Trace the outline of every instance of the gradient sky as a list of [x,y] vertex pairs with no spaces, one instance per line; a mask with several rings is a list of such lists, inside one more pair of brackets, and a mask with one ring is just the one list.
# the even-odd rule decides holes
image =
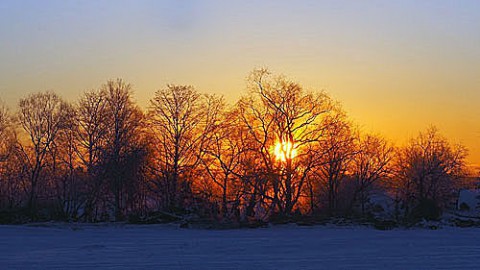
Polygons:
[[199,91],[224,94],[231,103],[245,92],[245,78],[253,68],[266,66],[276,73],[282,73],[301,83],[309,90],[325,90],[341,102],[354,120],[367,131],[377,132],[392,140],[401,143],[433,124],[452,140],[466,145],[470,150],[470,161],[480,165],[480,1],[278,1],[204,1],[182,0],[158,1],[67,1],[14,1],[2,0],[0,5],[0,98],[14,108],[20,98],[28,93],[43,90],[54,90],[70,101],[76,99],[83,90],[96,88],[108,79],[121,77],[134,85],[138,102],[145,107],[155,91],[168,83],[193,84]]

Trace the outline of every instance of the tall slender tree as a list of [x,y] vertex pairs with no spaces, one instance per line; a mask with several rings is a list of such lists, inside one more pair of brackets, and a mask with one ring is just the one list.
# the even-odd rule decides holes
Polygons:
[[156,171],[158,176],[156,185],[162,192],[164,196],[164,207],[171,209],[182,207],[185,195],[191,192],[189,180],[200,161],[200,152],[212,131],[218,118],[218,114],[222,104],[218,97],[201,95],[192,86],[167,85],[167,87],[156,92],[154,97],[151,101],[151,107],[149,112],[151,124],[156,133],[157,159]]
[[136,162],[143,160],[143,148],[140,142],[142,134],[143,113],[135,104],[132,99],[132,87],[121,79],[108,81],[103,87],[101,91],[105,92],[105,113],[106,117],[103,120],[109,127],[105,136],[107,143],[102,151],[102,159],[103,173],[108,181],[110,190],[113,195],[113,207],[115,219],[120,220],[124,219],[128,205],[132,202],[133,197],[132,190],[137,189],[139,183],[135,182],[139,179],[137,173],[139,172],[142,162],[138,163]]
[[316,177],[320,184],[320,189],[327,198],[327,211],[329,215],[336,215],[340,209],[340,198],[341,190],[346,174],[355,155],[355,150],[354,145],[355,139],[351,125],[346,118],[346,114],[337,107],[329,116],[325,118],[325,132],[320,142],[320,146],[316,154],[321,160],[320,165],[315,168]]
[[92,90],[84,92],[78,101],[76,119],[77,124],[76,139],[78,141],[77,152],[82,164],[86,171],[85,188],[87,192],[83,219],[88,220],[95,220],[96,218],[94,209],[98,206],[102,191],[105,189],[105,183],[100,166],[101,157],[107,147],[107,133],[109,128],[109,124],[106,107],[107,106],[106,97],[107,93],[104,88],[103,90]]
[[29,144],[22,148],[22,150],[29,176],[28,183],[28,208],[31,212],[33,218],[36,213],[36,203],[38,186],[42,178],[42,174],[47,164],[47,157],[50,152],[59,132],[65,128],[65,124],[67,120],[67,115],[65,112],[70,111],[70,106],[57,95],[52,92],[39,92],[28,96],[20,100],[18,118],[21,125],[29,140]]
[[369,193],[374,185],[379,181],[388,179],[391,175],[392,171],[391,164],[394,154],[394,149],[392,145],[380,136],[367,134],[366,136],[358,135],[357,142],[357,149],[351,165],[351,172],[353,175],[355,182],[355,191],[352,200],[353,203],[360,202],[362,214],[365,214],[365,205],[369,197]]

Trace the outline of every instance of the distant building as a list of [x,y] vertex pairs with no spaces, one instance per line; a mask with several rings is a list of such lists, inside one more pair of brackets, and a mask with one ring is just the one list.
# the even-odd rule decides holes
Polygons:
[[460,190],[457,205],[457,210],[477,215],[480,215],[480,189],[463,189],[465,190]]

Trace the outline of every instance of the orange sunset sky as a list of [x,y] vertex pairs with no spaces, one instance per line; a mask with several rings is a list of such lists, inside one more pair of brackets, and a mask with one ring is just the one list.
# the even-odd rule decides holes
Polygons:
[[169,83],[194,85],[201,92],[223,94],[231,104],[245,92],[245,78],[254,67],[269,67],[273,72],[284,74],[311,90],[324,90],[340,101],[353,120],[366,131],[377,132],[400,145],[430,125],[436,125],[451,141],[462,143],[470,149],[469,163],[480,164],[480,1],[219,1],[0,1],[0,98],[13,110],[19,99],[28,93],[52,89],[72,102],[85,90],[98,87],[108,79],[120,77],[133,84],[138,104],[146,108],[155,91]]

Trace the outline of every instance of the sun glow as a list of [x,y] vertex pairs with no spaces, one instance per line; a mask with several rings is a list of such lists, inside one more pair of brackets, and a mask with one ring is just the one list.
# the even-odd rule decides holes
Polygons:
[[290,141],[278,141],[275,145],[274,151],[274,155],[275,155],[277,161],[286,162],[287,160],[291,160],[295,158],[297,155],[297,145]]

